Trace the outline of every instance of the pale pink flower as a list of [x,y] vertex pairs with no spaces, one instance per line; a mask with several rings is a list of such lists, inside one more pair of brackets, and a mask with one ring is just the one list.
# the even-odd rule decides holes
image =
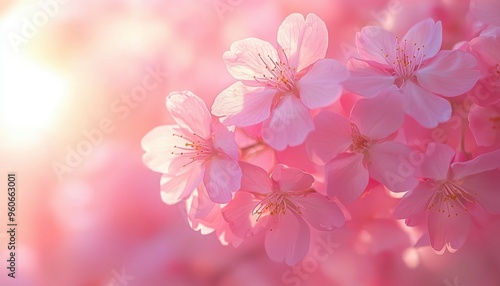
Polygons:
[[475,70],[476,60],[472,55],[463,51],[453,50],[440,50],[442,41],[442,28],[441,23],[429,19],[415,24],[402,39],[379,27],[371,26],[364,27],[356,36],[356,43],[360,58],[351,58],[348,62],[348,67],[351,72],[351,78],[344,83],[345,88],[366,97],[373,97],[389,87],[395,86],[400,90],[403,103],[404,111],[426,128],[436,127],[440,123],[449,120],[452,110],[449,102],[440,96],[449,97],[458,96],[470,90],[479,78],[479,72]]
[[479,36],[471,40],[466,46],[466,50],[470,51],[475,56],[478,61],[478,68],[481,73],[481,77],[473,89],[468,93],[476,103],[482,106],[488,106],[500,100],[500,27],[490,30],[489,33],[483,33]]
[[[314,120],[316,129],[310,135],[306,141],[306,147],[312,160],[319,161],[325,165],[325,178],[327,194],[331,197],[338,196],[341,201],[345,203],[352,202],[362,194],[367,186],[370,177],[383,184],[391,190],[397,192],[406,191],[416,186],[418,182],[414,177],[411,170],[405,163],[411,151],[407,146],[399,142],[388,140],[387,137],[396,132],[402,125],[404,118],[404,112],[399,108],[394,108],[400,105],[401,98],[392,94],[381,94],[376,99],[361,99],[356,103],[351,112],[350,120],[336,113],[325,111],[317,115]],[[399,93],[393,89],[393,93]]]
[[500,101],[495,104],[487,107],[482,107],[478,105],[473,104],[470,110],[468,118],[469,124],[470,129],[473,135],[478,146],[495,146],[496,148],[500,148]]
[[452,253],[464,245],[471,225],[471,216],[470,211],[479,207],[491,213],[500,214],[500,193],[498,188],[500,184],[500,150],[480,155],[472,160],[464,162],[451,162],[456,155],[453,149],[447,145],[430,143],[425,154],[425,159],[418,170],[418,175],[424,179],[419,185],[404,196],[394,212],[396,218],[406,218],[406,223],[411,226],[417,224],[417,219],[423,215],[428,215],[427,222],[431,247],[438,253],[442,253],[447,249]]
[[233,234],[228,223],[223,219],[222,210],[223,206],[221,204],[215,203],[209,198],[206,189],[202,183],[184,202],[186,207],[187,217],[188,222],[191,228],[196,231],[200,231],[201,234],[206,235],[214,232],[222,245],[226,245],[231,244],[236,247],[240,245],[243,239]]
[[167,108],[177,124],[158,126],[145,135],[142,141],[142,147],[146,152],[143,157],[143,162],[152,170],[163,174],[160,180],[162,200],[168,204],[175,204],[188,197],[199,184],[203,182],[212,201],[219,203],[226,203],[230,201],[233,193],[240,188],[241,170],[238,164],[238,150],[234,138],[234,134],[216,120],[212,121],[212,118],[204,102],[197,96],[189,91],[171,92],[167,98]]
[[225,125],[233,125],[244,127],[262,123],[261,135],[264,141],[275,149],[282,150],[289,146],[295,146],[303,143],[308,133],[314,129],[310,110],[330,105],[340,97],[342,89],[340,83],[348,77],[349,73],[345,67],[333,59],[324,59],[328,45],[328,35],[325,23],[314,14],[308,14],[306,18],[299,14],[291,14],[283,22],[279,28],[277,38],[278,48],[268,42],[255,38],[249,38],[234,42],[231,46],[230,50],[223,54],[223,58],[228,70],[238,81],[220,93],[217,97],[212,107],[212,112],[215,116],[219,116]]
[[312,187],[314,179],[310,174],[305,173],[300,170],[279,164],[275,168],[271,176],[261,168],[247,163],[240,163],[243,171],[242,187],[235,197],[223,210],[224,217],[235,234],[243,238],[265,231],[265,248],[268,255],[273,261],[284,261],[291,266],[304,258],[309,249],[310,239],[310,227],[324,231],[332,230],[343,225],[345,221],[344,213],[336,202],[332,201],[316,192]]
[[500,1],[496,0],[470,0],[470,10],[473,15],[480,21],[484,23],[493,25],[500,26]]

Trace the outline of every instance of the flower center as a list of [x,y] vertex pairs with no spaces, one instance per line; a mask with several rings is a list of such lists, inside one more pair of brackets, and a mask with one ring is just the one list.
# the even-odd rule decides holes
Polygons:
[[500,87],[500,64],[496,64],[496,65],[490,68],[489,76],[486,79],[487,82],[493,90]]
[[211,141],[204,138],[195,133],[189,134],[190,135],[176,134],[174,132],[173,136],[183,139],[186,141],[183,145],[174,145],[173,148],[178,151],[172,151],[171,154],[181,156],[186,158],[190,161],[182,166],[184,167],[195,161],[200,160],[205,160],[214,153],[214,149]]
[[272,194],[263,199],[253,210],[251,214],[258,215],[257,221],[262,215],[266,214],[272,216],[274,215],[285,214],[287,205],[284,198],[285,194]]
[[410,79],[414,76],[416,71],[420,68],[426,56],[425,52],[424,54],[425,45],[420,45],[415,42],[412,44],[408,43],[405,38],[402,43],[397,39],[396,47],[395,58],[391,59],[390,60],[389,55],[382,47],[381,51],[386,54],[384,56],[388,65],[392,67],[390,71],[395,78],[394,84],[399,88],[400,88]]
[[[458,216],[458,213],[454,206],[457,206],[467,212],[467,203],[475,203],[476,201],[472,195],[461,187],[455,183],[451,181],[444,181],[439,187],[436,192],[432,197],[429,203],[428,208],[430,210],[436,206],[438,212],[446,214],[450,218],[453,212],[455,216]],[[473,194],[477,196],[477,193]]]
[[494,117],[490,117],[489,119],[491,123],[491,128],[495,130],[496,129],[500,129],[500,116],[496,116]]
[[287,195],[283,193],[275,193],[269,195],[258,203],[254,208],[252,212],[253,215],[257,215],[257,221],[263,216],[270,216],[269,225],[269,230],[271,231],[279,226],[279,217],[286,214],[287,209],[293,210],[296,213],[300,215],[302,214],[298,205],[297,205],[287,198]]
[[269,75],[264,74],[260,77],[254,76],[254,79],[258,82],[267,86],[275,88],[283,92],[287,92],[293,90],[295,82],[294,76],[295,78],[296,69],[289,66],[288,58],[285,54],[282,48],[279,61],[273,60],[271,56],[267,55],[267,58],[262,56],[260,53],[258,55],[260,59],[269,73]]
[[362,153],[368,149],[371,145],[373,141],[372,139],[361,134],[357,126],[353,123],[351,123],[352,140],[352,144],[350,146],[350,150],[353,152]]

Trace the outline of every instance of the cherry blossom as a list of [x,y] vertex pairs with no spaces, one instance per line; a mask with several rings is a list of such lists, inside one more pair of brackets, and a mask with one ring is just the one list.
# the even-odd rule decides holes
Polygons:
[[487,107],[483,107],[476,105],[472,105],[469,115],[469,125],[472,133],[478,146],[494,146],[499,149],[500,145],[500,102],[498,103]]
[[485,32],[470,41],[466,47],[466,50],[470,51],[476,58],[478,61],[478,67],[481,73],[481,77],[473,89],[469,93],[473,100],[478,104],[482,106],[488,106],[500,100],[500,54],[497,49],[500,45],[500,26],[486,33]]
[[165,125],[156,127],[142,138],[142,146],[145,151],[143,158],[144,163],[152,170],[163,174],[160,181],[163,201],[168,204],[175,204],[188,197],[199,184],[203,182],[212,201],[219,203],[226,203],[230,201],[233,193],[240,188],[241,172],[238,162],[238,149],[234,139],[234,134],[216,120],[212,123],[212,118],[203,101],[190,91],[171,92],[167,98],[167,108],[178,125]]
[[202,183],[196,190],[192,192],[190,196],[184,201],[185,203],[187,214],[187,218],[190,226],[193,230],[200,231],[201,234],[206,235],[215,232],[221,244],[226,245],[230,244],[237,246],[244,240],[234,235],[229,227],[229,224],[224,219],[222,215],[222,210],[223,206],[212,201],[208,196],[206,189]]
[[456,155],[452,148],[444,144],[429,143],[425,159],[418,172],[422,180],[417,187],[413,189],[404,196],[394,212],[396,218],[406,218],[406,223],[411,226],[418,222],[418,218],[424,213],[427,217],[427,222],[431,246],[437,253],[442,253],[446,250],[454,252],[464,245],[472,222],[471,218],[473,209],[480,208],[491,213],[500,214],[500,193],[498,189],[500,182],[500,150],[480,155],[472,160],[463,162],[452,162]]
[[238,81],[220,93],[217,97],[212,107],[212,113],[220,117],[224,124],[245,127],[261,123],[261,136],[265,142],[277,150],[282,150],[289,146],[295,146],[303,143],[308,133],[314,129],[310,110],[330,105],[340,97],[342,89],[340,83],[346,79],[349,74],[346,68],[335,60],[331,59],[324,59],[328,45],[328,35],[325,23],[314,14],[308,14],[306,18],[299,14],[291,14],[280,25],[277,38],[278,46],[274,46],[268,42],[255,38],[249,38],[234,42],[231,46],[230,50],[223,54],[223,58],[229,72]]
[[473,15],[480,21],[484,23],[489,24],[496,26],[500,26],[500,3],[495,0],[470,0],[470,10]]
[[[402,110],[394,107],[399,105],[400,97],[387,93],[373,99],[361,99],[354,106],[349,119],[329,111],[325,111],[316,116],[315,121],[316,130],[311,133],[306,142],[307,148],[312,159],[321,161],[325,166],[325,177],[327,193],[331,196],[338,196],[342,202],[348,203],[353,201],[361,195],[367,186],[370,177],[385,185],[394,192],[406,191],[410,188],[416,186],[417,182],[411,173],[402,170],[403,159],[408,158],[411,151],[407,146],[399,142],[389,140],[388,137],[400,128],[404,119],[404,114]],[[391,91],[396,94],[399,91]]]
[[403,37],[399,38],[387,31],[377,26],[366,26],[356,36],[356,43],[360,58],[351,58],[347,64],[351,72],[351,78],[344,83],[345,88],[366,97],[373,97],[389,87],[395,86],[400,90],[403,101],[403,110],[426,128],[434,128],[440,123],[449,120],[452,112],[450,104],[444,97],[452,97],[462,95],[471,89],[479,78],[479,73],[475,68],[477,62],[471,54],[457,50],[441,50],[442,36],[442,23],[428,19],[414,25]]
[[234,199],[223,210],[223,214],[235,234],[243,238],[265,231],[265,249],[271,259],[275,261],[284,261],[291,266],[304,258],[308,251],[310,242],[310,227],[324,231],[332,230],[342,226],[345,221],[344,213],[336,202],[328,199],[315,191],[312,187],[314,179],[310,174],[305,173],[298,169],[279,164],[275,168],[271,176],[261,168],[247,163],[242,163],[243,177],[241,191],[237,193]]

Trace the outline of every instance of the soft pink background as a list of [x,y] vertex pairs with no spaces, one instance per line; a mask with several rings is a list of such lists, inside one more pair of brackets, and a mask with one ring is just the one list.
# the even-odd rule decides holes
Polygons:
[[[466,18],[468,1],[453,0],[433,1],[394,0],[390,1],[332,0],[310,1],[288,0],[271,1],[257,0],[74,0],[52,6],[53,15],[24,42],[17,45],[12,43],[13,34],[22,35],[26,19],[31,22],[43,8],[40,4],[54,1],[23,1],[1,0],[0,5],[0,26],[2,30],[0,68],[1,125],[0,154],[0,215],[2,222],[0,237],[0,285],[67,286],[122,285],[118,282],[107,285],[122,270],[133,278],[127,285],[344,285],[348,286],[409,285],[500,285],[500,249],[498,243],[500,220],[489,222],[482,230],[471,235],[465,247],[455,254],[436,255],[430,248],[409,249],[416,237],[404,230],[403,223],[390,219],[389,211],[397,202],[378,198],[376,192],[357,202],[360,213],[353,212],[353,221],[331,235],[340,246],[326,260],[309,265],[309,271],[290,282],[282,278],[295,268],[269,261],[259,237],[250,239],[237,249],[221,246],[214,235],[204,236],[190,229],[181,208],[166,205],[160,200],[159,175],[148,170],[141,162],[140,139],[154,126],[172,122],[164,107],[165,97],[170,91],[190,89],[202,97],[209,106],[218,93],[233,82],[220,58],[234,40],[254,36],[274,43],[279,24],[290,13],[315,13],[327,23],[330,44],[327,56],[343,62],[353,51],[354,33],[366,24],[376,24],[400,34],[419,20],[429,17],[443,21],[445,49],[470,36]],[[7,245],[5,229],[7,208],[5,191],[7,172],[16,172],[18,181],[17,238],[17,279],[8,278],[6,269]],[[148,70],[158,69],[167,74],[142,98],[128,102],[128,95],[149,75]],[[113,126],[100,136],[96,133],[103,120]],[[84,146],[86,155],[75,158],[68,154]],[[94,143],[88,143],[86,133],[94,133]],[[68,164],[68,160],[74,160],[64,172],[58,164]],[[16,105],[12,98],[23,98]]]

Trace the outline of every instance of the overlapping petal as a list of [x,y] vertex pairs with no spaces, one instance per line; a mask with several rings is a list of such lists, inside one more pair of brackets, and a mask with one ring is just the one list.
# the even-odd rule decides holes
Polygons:
[[348,70],[345,67],[335,60],[331,59],[323,59],[325,60],[320,60],[314,64],[308,72],[297,82],[297,88],[300,94],[300,98],[303,104],[311,109],[314,109],[327,106],[339,99],[343,87],[339,84],[348,78],[349,74]]
[[221,92],[216,98],[212,107],[212,113],[216,116],[220,117],[222,122],[226,125],[249,126],[259,123],[270,117],[272,103],[277,90],[270,88],[249,86],[239,81],[238,81]]
[[262,129],[262,136],[265,142],[278,151],[284,150],[288,146],[296,146],[303,143],[308,135],[314,128],[313,121],[309,109],[306,108],[299,99],[291,95],[285,95],[280,101],[277,106],[272,112],[270,119],[263,122]]

